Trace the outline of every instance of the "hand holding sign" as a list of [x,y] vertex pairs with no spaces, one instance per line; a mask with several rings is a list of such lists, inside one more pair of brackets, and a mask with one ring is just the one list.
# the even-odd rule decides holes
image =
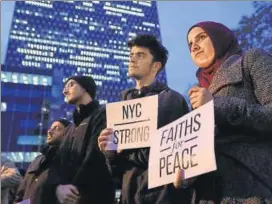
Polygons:
[[213,100],[213,95],[209,92],[210,91],[206,88],[195,86],[196,87],[192,87],[189,91],[188,94],[190,98],[190,102],[193,109],[195,109],[201,106],[212,100]]
[[[98,138],[98,146],[100,150],[100,151],[104,152],[108,150],[106,149],[116,149],[116,143],[115,145],[112,141],[113,135],[114,130],[111,128],[104,128],[106,129],[102,130]],[[119,154],[122,150],[120,149],[116,151],[118,152]]]
[[186,188],[193,184],[197,177],[186,179],[185,178],[185,171],[183,169],[179,169],[177,173],[176,172],[176,177],[173,183],[176,189],[177,188]]
[[106,149],[107,146],[112,144],[111,139],[112,134],[113,136],[113,129],[111,128],[107,128],[103,130],[102,130],[98,138],[98,146],[101,152],[102,150],[103,152],[107,150]]

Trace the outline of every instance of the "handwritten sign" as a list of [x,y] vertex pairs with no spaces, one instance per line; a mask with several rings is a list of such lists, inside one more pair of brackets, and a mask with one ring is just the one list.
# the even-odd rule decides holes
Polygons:
[[125,149],[137,148],[148,147],[150,146],[150,136],[154,135],[157,129],[158,103],[158,95],[146,97],[130,100],[113,103],[106,104],[107,122],[107,128],[113,128],[114,133],[111,139],[112,143],[106,147],[108,150]]
[[148,176],[148,187],[152,188],[168,184],[173,182],[179,169],[183,169],[185,179],[216,170],[216,163],[214,151],[214,107],[213,100],[186,115],[167,125],[159,129],[156,134],[156,137],[152,137],[150,152]]

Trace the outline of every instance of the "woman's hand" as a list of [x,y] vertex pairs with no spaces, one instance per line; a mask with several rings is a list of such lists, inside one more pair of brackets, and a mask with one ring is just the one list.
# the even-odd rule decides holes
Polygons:
[[176,174],[175,180],[174,180],[173,184],[175,188],[187,188],[191,186],[195,181],[197,177],[190,178],[188,179],[184,179],[184,172],[185,174],[184,170],[181,169],[180,168]]
[[213,96],[209,91],[207,88],[197,87],[193,87],[189,90],[188,94],[190,98],[190,102],[193,109],[195,109],[208,102],[212,100],[213,100]]

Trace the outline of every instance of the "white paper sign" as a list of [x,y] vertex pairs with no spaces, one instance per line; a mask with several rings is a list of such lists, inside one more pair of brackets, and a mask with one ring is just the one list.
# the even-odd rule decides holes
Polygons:
[[216,170],[216,163],[214,149],[214,103],[211,101],[191,112],[171,123],[163,127],[158,130],[155,137],[152,137],[149,160],[148,179],[148,188],[152,188],[168,184],[173,182],[179,169],[183,169],[185,179]]
[[150,146],[150,137],[156,133],[157,127],[158,103],[158,94],[153,96],[145,97],[137,99],[130,100],[113,103],[106,104],[107,122],[107,128],[113,128],[112,144],[108,145],[107,150],[126,149],[148,147]]
[[30,204],[30,199],[26,199],[28,200],[23,200],[22,202],[16,203],[19,204]]

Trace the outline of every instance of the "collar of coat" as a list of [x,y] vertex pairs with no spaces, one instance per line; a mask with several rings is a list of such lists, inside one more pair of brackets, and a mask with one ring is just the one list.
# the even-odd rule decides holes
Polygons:
[[96,100],[91,101],[89,104],[83,105],[84,104],[79,105],[79,109],[75,109],[73,113],[73,120],[76,126],[77,126],[86,118],[91,115],[94,111],[98,109],[99,107],[100,106],[98,101]]
[[144,97],[148,95],[150,93],[158,94],[164,90],[168,88],[166,84],[163,83],[158,81],[154,81],[151,85],[142,87],[143,88],[139,89],[134,88],[123,91],[122,92],[122,99],[125,100],[131,99]]
[[41,150],[41,152],[43,155],[47,155],[51,153],[52,152],[56,151],[58,147],[58,146],[49,145],[45,145]]

